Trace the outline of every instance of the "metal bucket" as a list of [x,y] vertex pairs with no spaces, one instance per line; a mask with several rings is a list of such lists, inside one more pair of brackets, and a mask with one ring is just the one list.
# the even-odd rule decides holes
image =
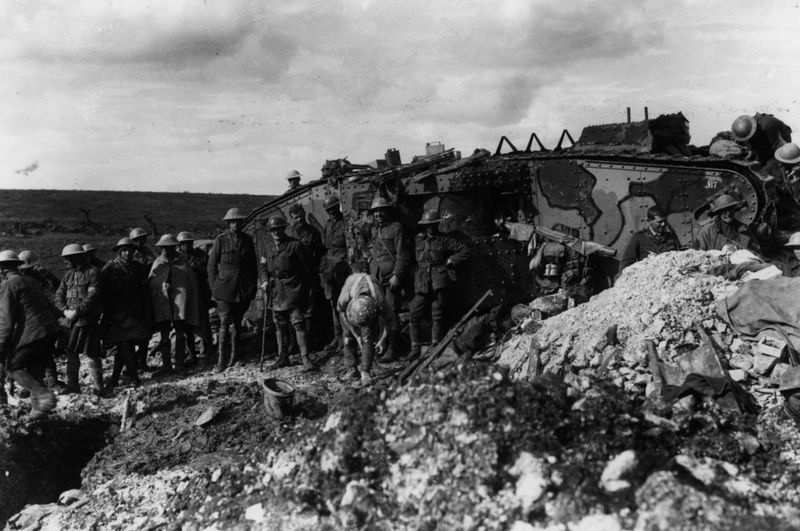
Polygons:
[[266,412],[268,416],[277,419],[283,418],[291,415],[293,410],[293,405],[295,390],[293,386],[284,380],[273,378],[259,379],[260,386],[262,391]]

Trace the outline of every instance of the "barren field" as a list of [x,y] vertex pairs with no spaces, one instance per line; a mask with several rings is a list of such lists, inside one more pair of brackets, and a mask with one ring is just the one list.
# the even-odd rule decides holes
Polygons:
[[271,196],[223,194],[45,190],[0,190],[0,248],[30,249],[38,254],[46,266],[61,271],[62,263],[59,254],[64,245],[72,242],[93,243],[99,247],[98,256],[108,261],[113,255],[111,247],[133,227],[138,226],[150,230],[143,216],[150,215],[161,233],[175,233],[186,230],[195,232],[199,238],[210,238],[225,227],[221,220],[228,208],[237,206],[247,212],[269,200]]

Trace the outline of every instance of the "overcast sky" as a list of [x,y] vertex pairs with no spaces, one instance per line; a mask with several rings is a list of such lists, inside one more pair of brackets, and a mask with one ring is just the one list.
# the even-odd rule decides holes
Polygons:
[[423,152],[427,141],[439,141],[468,155],[477,147],[494,148],[503,133],[523,147],[532,130],[551,148],[565,127],[577,138],[583,125],[625,121],[625,107],[631,106],[634,119],[642,119],[645,105],[652,116],[682,110],[689,120],[693,144],[702,145],[742,113],[773,112],[800,133],[799,104],[800,9],[795,2],[609,0],[586,2],[555,0],[462,1],[396,0],[377,1],[135,0],[3,0],[0,9],[0,188],[101,189],[273,194],[284,191],[286,171],[297,168],[309,179],[318,178],[324,160],[346,157],[357,164],[383,157],[387,148],[398,147],[404,162]]

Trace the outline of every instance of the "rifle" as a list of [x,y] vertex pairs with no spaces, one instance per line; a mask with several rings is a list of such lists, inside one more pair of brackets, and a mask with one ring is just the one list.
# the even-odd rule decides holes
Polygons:
[[409,364],[400,375],[398,379],[401,384],[405,384],[411,377],[415,376],[428,367],[437,359],[439,358],[449,344],[461,333],[464,326],[475,314],[484,301],[493,295],[493,291],[489,289],[484,294],[460,319],[448,332],[443,339],[423,356]]
[[561,243],[574,250],[580,254],[586,256],[596,253],[602,256],[612,257],[616,255],[616,249],[611,248],[592,241],[583,240],[579,238],[555,230],[537,226],[533,226],[534,233],[541,236],[546,239]]
[[260,372],[263,372],[266,344],[266,331],[268,308],[270,301],[269,295],[271,292],[272,280],[268,281],[267,289],[263,292],[263,306],[262,329],[260,364]]

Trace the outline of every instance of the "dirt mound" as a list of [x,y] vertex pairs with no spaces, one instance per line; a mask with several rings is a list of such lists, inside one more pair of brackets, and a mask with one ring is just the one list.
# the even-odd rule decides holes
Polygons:
[[[96,454],[83,472],[84,487],[93,488],[121,474],[134,474],[147,475],[198,461],[232,460],[250,453],[282,427],[281,423],[265,416],[261,392],[256,382],[210,380],[204,382],[194,381],[155,385],[140,394],[136,405],[138,421],[133,429],[123,432],[108,446]],[[326,414],[327,406],[301,389],[297,394],[295,404],[299,416],[303,418],[317,418]],[[194,424],[207,411],[212,417],[210,421],[198,427]]]
[[[666,253],[650,257],[627,268],[614,286],[600,293],[587,302],[544,321],[536,333],[517,336],[503,346],[499,362],[510,367],[514,377],[523,378],[528,372],[530,346],[532,341],[539,347],[543,372],[567,371],[574,374],[595,373],[603,363],[618,383],[633,392],[643,391],[650,376],[647,365],[645,340],[654,339],[661,361],[670,362],[699,342],[694,323],[701,322],[709,329],[731,336],[726,326],[716,315],[716,302],[738,288],[737,284],[707,272],[724,260],[704,252],[690,251]],[[606,332],[615,325],[619,345],[606,344]]]
[[[720,456],[745,464],[750,456],[735,440],[755,433],[754,418],[738,418],[714,407],[712,402],[701,408],[706,423],[697,418],[674,430],[647,419],[642,403],[608,382],[592,381],[591,391],[579,399],[569,398],[567,385],[551,376],[532,383],[510,381],[505,371],[485,365],[475,364],[431,376],[406,387],[366,393],[339,404],[323,422],[310,424],[264,444],[247,462],[207,471],[189,481],[189,485],[169,501],[166,517],[199,528],[214,525],[224,527],[245,523],[263,528],[292,527],[294,523],[339,529],[452,529],[507,528],[517,521],[539,526],[574,523],[604,515],[617,524],[630,528],[639,520],[666,518],[686,508],[665,504],[659,485],[672,482],[680,485],[690,499],[723,507],[715,516],[727,526],[742,524],[761,526],[778,518],[772,505],[757,517],[749,517],[750,498],[745,493],[699,484],[687,470],[695,460],[713,459],[713,465],[729,475]],[[702,513],[690,517],[695,528],[709,523]]]

